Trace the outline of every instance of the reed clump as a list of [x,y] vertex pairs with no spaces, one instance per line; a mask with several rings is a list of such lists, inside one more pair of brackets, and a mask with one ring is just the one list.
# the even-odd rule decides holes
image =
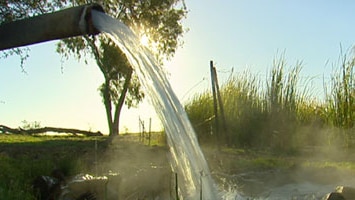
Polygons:
[[326,100],[325,107],[326,119],[329,125],[337,128],[337,134],[341,136],[346,147],[353,147],[355,143],[354,137],[355,131],[354,127],[355,123],[355,59],[355,55],[349,56],[348,53],[340,56],[339,63],[340,67],[336,68],[335,69],[331,77],[330,86],[325,86]]
[[300,76],[302,68],[302,62],[296,62],[294,66],[289,66],[283,55],[274,59],[272,67],[266,77],[246,71],[239,74],[233,74],[226,82],[222,84],[220,89],[225,113],[226,130],[211,134],[215,125],[212,95],[210,91],[205,91],[194,96],[186,105],[186,110],[201,142],[217,143],[231,147],[250,147],[274,150],[280,152],[294,152],[306,146],[325,145],[339,145],[343,147],[350,147],[354,140],[355,106],[355,88],[354,71],[355,59],[353,55],[350,60],[345,57],[340,64],[340,70],[331,75],[331,81],[324,84],[324,90],[325,98],[320,100],[318,96],[313,96],[311,83],[311,78],[304,78]]

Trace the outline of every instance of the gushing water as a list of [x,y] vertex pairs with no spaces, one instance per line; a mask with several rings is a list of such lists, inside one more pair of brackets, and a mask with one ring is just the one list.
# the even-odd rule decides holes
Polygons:
[[166,132],[171,154],[171,165],[174,171],[178,174],[179,178],[180,199],[197,200],[195,199],[212,200],[220,199],[229,200],[262,199],[322,199],[322,195],[331,190],[329,186],[305,183],[288,184],[280,187],[273,188],[258,197],[245,197],[241,195],[233,187],[217,194],[217,189],[209,171],[207,163],[200,148],[194,131],[185,111],[172,89],[163,70],[157,63],[155,58],[147,48],[140,44],[140,40],[133,31],[122,23],[110,17],[103,13],[92,10],[92,14],[94,26],[101,31],[106,33],[126,55],[130,63],[136,72],[148,96],[163,124]]
[[136,72],[158,115],[164,126],[167,136],[168,144],[170,148],[171,156],[171,163],[173,170],[179,175],[179,182],[180,196],[184,199],[197,199],[212,200],[217,199],[217,192],[204,156],[200,148],[194,131],[185,111],[172,89],[162,68],[157,64],[156,60],[152,54],[148,49],[141,45],[139,39],[132,30],[122,23],[100,12],[93,11],[93,22],[95,27],[101,31],[108,33],[111,38],[126,55],[130,63]]

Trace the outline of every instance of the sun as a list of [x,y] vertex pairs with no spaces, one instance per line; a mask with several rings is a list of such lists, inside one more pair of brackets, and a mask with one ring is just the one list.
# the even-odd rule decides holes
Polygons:
[[150,39],[147,34],[141,34],[140,37],[139,41],[141,46],[148,48],[153,54],[157,54],[158,52],[158,44]]
[[149,40],[148,36],[144,34],[144,35],[141,36],[140,41],[141,45],[145,46],[146,47],[150,46],[149,45]]

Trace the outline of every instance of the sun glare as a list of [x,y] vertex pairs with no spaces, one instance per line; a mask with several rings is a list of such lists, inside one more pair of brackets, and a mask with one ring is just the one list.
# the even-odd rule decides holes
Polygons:
[[157,54],[158,52],[158,48],[157,43],[153,42],[155,41],[150,40],[150,38],[145,34],[141,34],[140,37],[140,44],[145,47],[149,49],[153,54]]
[[149,43],[149,39],[147,35],[142,35],[140,39],[140,43],[144,46],[148,47]]

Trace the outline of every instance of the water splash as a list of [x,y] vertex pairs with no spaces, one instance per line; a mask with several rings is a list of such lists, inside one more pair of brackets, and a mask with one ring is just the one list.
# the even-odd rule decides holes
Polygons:
[[[157,64],[156,60],[152,54],[148,49],[141,45],[139,39],[132,30],[122,23],[101,12],[97,12],[93,10],[92,12],[94,25],[98,30],[108,33],[109,36],[126,55],[130,63],[136,72],[151,102],[164,126],[167,136],[168,143],[171,154],[171,163],[173,170],[179,175],[179,184],[180,194],[183,199],[196,199],[213,200],[217,199],[217,192],[206,161],[198,143],[195,133],[184,109],[172,89],[163,69]],[[202,198],[200,193],[202,190]]]

